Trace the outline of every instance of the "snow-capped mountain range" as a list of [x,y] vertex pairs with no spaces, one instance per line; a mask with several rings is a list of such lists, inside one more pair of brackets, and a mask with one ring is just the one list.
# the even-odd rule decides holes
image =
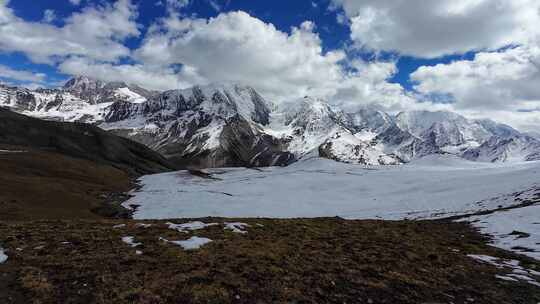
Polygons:
[[160,93],[123,83],[107,83],[80,76],[68,81],[63,88],[31,90],[0,85],[0,105],[9,107],[20,113],[45,119],[94,123],[107,130],[146,144],[182,166],[205,167],[286,165],[300,158],[317,155],[338,161],[371,165],[396,165],[431,154],[453,154],[469,160],[489,162],[524,161],[540,160],[540,140],[510,127],[490,120],[472,120],[451,112],[412,111],[391,115],[372,105],[363,106],[355,111],[344,111],[331,105],[324,100],[308,97],[288,103],[276,105],[266,100],[253,88],[234,84],[199,86],[183,90],[173,90]]
[[57,89],[44,89],[30,90],[25,88],[13,87],[0,84],[0,105],[9,107],[23,114],[50,120],[67,121],[72,121],[94,123],[101,122],[112,104],[119,101],[127,101],[135,103],[143,102],[150,98],[159,94],[158,92],[149,91],[139,87],[119,82],[106,83],[83,76],[79,76],[71,79],[61,88]]

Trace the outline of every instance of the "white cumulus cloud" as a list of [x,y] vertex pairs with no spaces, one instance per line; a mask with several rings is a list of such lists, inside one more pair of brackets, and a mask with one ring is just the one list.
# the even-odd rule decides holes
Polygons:
[[[502,120],[512,120],[514,125],[530,124],[532,113],[539,117],[540,107],[540,47],[534,46],[521,46],[494,52],[483,52],[476,54],[474,60],[461,60],[446,64],[440,64],[433,66],[425,66],[421,67],[411,75],[411,79],[416,83],[415,89],[425,95],[441,95],[451,97],[455,110],[473,112],[478,116],[484,115],[489,117],[491,112],[497,112]],[[523,121],[518,117],[529,117]]]
[[42,73],[35,73],[30,71],[20,70],[16,70],[4,65],[0,65],[0,79],[9,80],[21,81],[28,82],[42,82],[46,79],[46,75]]
[[103,60],[113,61],[130,54],[130,50],[122,43],[123,39],[140,35],[139,30],[134,20],[137,15],[135,7],[130,0],[119,0],[111,5],[105,4],[101,6],[89,6],[67,18],[63,27],[57,27],[47,23],[26,21],[16,16],[8,6],[8,2],[0,2],[0,51],[11,52],[22,52],[35,62],[42,63],[49,63],[71,55],[78,55]]
[[135,84],[148,89],[157,90],[167,90],[185,88],[193,84],[184,81],[179,77],[174,69],[163,67],[154,69],[148,66],[140,64],[115,64],[97,61],[79,57],[75,57],[62,62],[59,66],[59,70],[64,73],[74,75],[84,75],[105,81],[120,81]]
[[[294,98],[307,95],[315,95],[327,97],[339,97],[340,102],[353,100],[357,103],[366,102],[364,98],[374,100],[378,92],[373,86],[381,84],[396,88],[397,99],[401,98],[402,91],[395,85],[388,85],[386,79],[396,70],[392,62],[391,73],[384,74],[386,77],[374,79],[369,70],[351,73],[342,68],[347,55],[341,50],[323,52],[322,43],[317,33],[315,24],[307,21],[292,29],[290,34],[279,30],[272,24],[264,22],[244,12],[221,13],[216,18],[204,19],[181,17],[173,15],[154,26],[145,39],[142,47],[135,52],[136,58],[148,66],[167,66],[173,64],[179,64],[183,66],[180,76],[187,80],[194,79],[202,83],[221,82],[238,82],[254,86],[273,99]],[[183,75],[188,70],[190,75]]]
[[332,8],[344,11],[350,21],[351,37],[357,47],[377,51],[394,51],[401,54],[422,57],[438,57],[444,55],[467,52],[473,50],[495,50],[513,44],[523,44],[540,35],[540,0],[440,0],[436,1],[414,0],[332,0]]

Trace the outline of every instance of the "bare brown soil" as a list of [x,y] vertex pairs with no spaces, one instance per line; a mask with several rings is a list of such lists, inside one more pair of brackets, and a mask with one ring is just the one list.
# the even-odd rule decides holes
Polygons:
[[[271,220],[239,220],[251,224],[247,234],[236,234],[226,230],[220,225],[189,233],[182,233],[170,229],[161,221],[149,221],[153,226],[146,228],[136,226],[138,222],[130,220],[0,222],[0,243],[8,250],[9,260],[0,266],[0,303],[498,303],[539,303],[540,289],[530,284],[504,281],[494,278],[505,271],[473,260],[466,254],[485,254],[505,258],[516,258],[508,253],[485,245],[486,240],[466,224],[441,221],[414,222],[352,221],[329,218],[325,219]],[[188,251],[159,239],[184,240],[194,235],[210,238],[214,241],[195,251]],[[122,236],[134,236],[141,246],[133,248],[121,241]],[[527,268],[539,270],[540,264],[534,261],[520,258]],[[206,219],[205,222],[222,222],[222,219]],[[112,227],[122,223],[127,226],[118,228]]]
[[111,193],[120,193],[130,190],[131,182],[127,173],[111,166],[52,152],[47,152],[26,147],[4,145],[0,144],[0,150],[25,151],[20,153],[0,153],[0,220],[60,219],[94,219],[103,218],[92,211],[110,201]]

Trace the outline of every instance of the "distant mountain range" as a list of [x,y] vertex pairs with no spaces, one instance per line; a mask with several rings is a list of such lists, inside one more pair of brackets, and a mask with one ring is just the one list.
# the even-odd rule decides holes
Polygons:
[[77,122],[96,123],[103,121],[103,117],[113,103],[120,101],[128,101],[134,103],[144,102],[153,97],[159,95],[159,92],[149,91],[134,85],[130,85],[120,82],[113,82],[107,83],[81,76],[70,79],[62,88],[56,89],[45,89],[29,90],[25,88],[13,87],[7,86],[0,84],[0,105],[9,107],[16,111],[27,115],[50,120]]
[[119,82],[107,83],[79,76],[68,81],[63,88],[31,90],[0,85],[0,104],[20,113],[49,120],[92,123],[104,129],[147,145],[162,154],[177,165],[185,167],[261,166],[286,165],[306,156],[320,156],[343,162],[371,165],[396,165],[431,154],[453,154],[472,161],[497,162],[540,160],[540,140],[535,135],[522,133],[509,126],[489,120],[472,120],[451,112],[410,111],[392,115],[380,110],[376,105],[366,105],[354,111],[345,111],[335,107],[322,100],[310,97],[277,106],[266,100],[253,88],[234,84],[198,86],[189,89],[158,92]]

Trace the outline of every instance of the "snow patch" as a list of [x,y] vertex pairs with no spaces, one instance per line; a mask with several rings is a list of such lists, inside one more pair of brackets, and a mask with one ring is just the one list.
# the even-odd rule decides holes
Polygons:
[[212,240],[207,238],[194,236],[187,240],[181,241],[170,241],[166,239],[162,238],[159,239],[162,240],[162,241],[180,246],[185,250],[196,250],[209,243],[213,241]]
[[507,276],[497,275],[495,275],[495,277],[501,280],[514,282],[518,282],[518,280]]
[[539,278],[540,280],[540,273],[536,271],[526,269],[519,265],[519,261],[515,260],[506,260],[486,255],[479,255],[469,254],[467,256],[477,261],[491,265],[503,270],[511,271],[511,274],[501,275],[496,275],[496,277],[502,280],[509,281],[524,281],[530,284],[540,287]]
[[153,224],[137,223],[135,226],[135,227],[140,228],[150,228],[152,225]]
[[4,249],[1,246],[0,248],[0,264],[4,263],[8,260],[8,256],[5,253]]
[[137,247],[142,245],[142,243],[139,243],[135,242],[135,240],[133,236],[124,236],[126,237],[122,237],[122,241],[127,244],[131,247]]
[[[487,234],[493,237],[491,244],[496,247],[513,251],[540,260],[540,204],[530,206],[497,212],[486,215],[474,216],[461,220],[471,222],[472,225],[480,229],[482,233]],[[526,197],[532,193],[527,192],[521,197]],[[526,199],[519,199],[523,201]]]
[[198,249],[208,243],[212,242],[212,240],[207,238],[199,237],[194,236],[187,240],[183,241],[172,241],[171,243],[178,245],[182,247],[186,250],[193,250]]
[[225,226],[225,230],[230,230],[234,233],[246,234],[248,232],[244,230],[248,227],[250,227],[251,226],[245,223],[235,222],[229,223],[225,222],[224,224]]
[[362,141],[370,141],[374,139],[378,134],[374,132],[365,130],[354,134],[355,137]]
[[127,87],[123,87],[125,88],[120,88],[116,90],[116,94],[115,95],[119,97],[124,98],[129,102],[134,103],[142,103],[147,101],[148,100],[144,97],[132,91]]
[[175,230],[179,232],[186,233],[189,231],[199,230],[204,229],[208,227],[218,225],[218,223],[211,223],[207,224],[199,221],[193,221],[195,222],[191,222],[180,224],[175,224],[170,222],[166,223],[167,224],[169,229]]

